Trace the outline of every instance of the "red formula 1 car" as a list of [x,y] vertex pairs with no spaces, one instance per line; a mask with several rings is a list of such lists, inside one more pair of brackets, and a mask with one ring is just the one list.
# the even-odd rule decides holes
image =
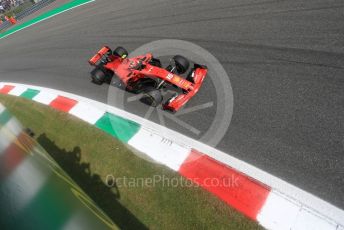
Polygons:
[[[128,52],[122,47],[118,47],[113,51],[106,46],[99,50],[97,54],[92,57],[88,62],[96,68],[91,72],[92,81],[97,84],[101,84],[104,82],[112,82],[118,86],[121,86],[129,92],[138,93],[143,93],[143,101],[152,106],[157,106],[162,103],[163,109],[176,112],[196,94],[200,88],[207,74],[207,67],[202,65],[196,64],[191,69],[185,78],[179,75],[186,73],[189,68],[189,62],[185,57],[178,55],[174,56],[167,67],[163,68],[159,59],[153,57],[152,53],[131,58],[128,58]],[[161,90],[172,84],[176,90],[175,94],[164,102]]]

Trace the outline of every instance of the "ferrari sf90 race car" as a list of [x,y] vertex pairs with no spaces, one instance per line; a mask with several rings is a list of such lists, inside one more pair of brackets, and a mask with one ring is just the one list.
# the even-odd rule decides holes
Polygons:
[[[128,91],[136,94],[143,93],[142,101],[150,105],[155,107],[162,104],[162,109],[176,112],[190,100],[199,90],[207,74],[207,66],[196,64],[188,71],[190,64],[186,58],[180,55],[174,56],[167,67],[163,68],[160,60],[156,58],[150,53],[144,55],[128,58],[128,52],[122,47],[118,47],[113,51],[108,47],[104,45],[88,62],[95,67],[91,73],[92,81],[97,84],[101,84],[105,82],[119,86]],[[164,100],[161,90],[170,86],[174,89],[175,93],[167,99]],[[180,76],[186,72],[186,77]]]

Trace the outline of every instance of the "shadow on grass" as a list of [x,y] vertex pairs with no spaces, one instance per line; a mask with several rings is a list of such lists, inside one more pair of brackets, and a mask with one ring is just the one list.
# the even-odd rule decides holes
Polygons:
[[115,193],[101,180],[100,176],[91,172],[89,163],[84,163],[80,161],[81,159],[82,150],[78,147],[76,147],[70,152],[60,148],[44,134],[42,134],[36,139],[39,143],[55,160],[60,166],[97,204],[112,220],[120,229],[148,229],[145,225],[138,220],[132,213],[121,204],[119,202],[120,194],[117,188]]

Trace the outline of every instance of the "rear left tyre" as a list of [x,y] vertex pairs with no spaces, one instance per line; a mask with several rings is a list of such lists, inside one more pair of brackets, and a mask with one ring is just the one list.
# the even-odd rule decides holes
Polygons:
[[117,47],[113,52],[113,55],[119,57],[126,58],[128,56],[128,52],[125,48],[121,47]]

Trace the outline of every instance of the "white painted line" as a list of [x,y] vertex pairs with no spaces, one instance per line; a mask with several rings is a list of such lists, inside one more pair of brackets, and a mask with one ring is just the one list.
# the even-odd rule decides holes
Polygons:
[[57,94],[55,94],[48,92],[45,91],[45,92],[40,91],[40,93],[36,95],[33,99],[33,100],[43,104],[49,105],[51,102],[57,98]]
[[27,87],[21,86],[17,86],[11,90],[8,94],[16,96],[19,96],[27,90]]
[[104,115],[105,111],[97,109],[97,108],[92,106],[92,105],[84,103],[85,102],[79,102],[68,112],[71,114],[93,125],[94,124]]
[[156,161],[161,163],[176,171],[178,171],[181,165],[185,160],[188,156],[191,150],[188,148],[183,147],[167,139],[165,139],[146,130],[141,128],[129,141],[128,144],[140,151],[146,154]]

